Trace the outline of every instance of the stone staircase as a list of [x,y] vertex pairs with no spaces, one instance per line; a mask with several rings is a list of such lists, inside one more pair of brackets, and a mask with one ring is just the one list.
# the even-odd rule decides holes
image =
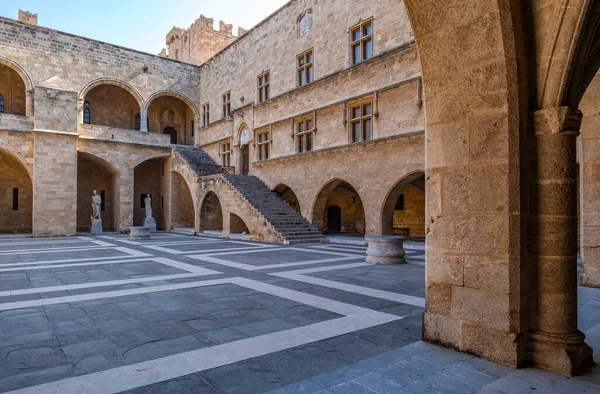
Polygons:
[[198,178],[220,176],[252,209],[256,214],[264,219],[280,237],[284,244],[294,244],[321,243],[325,238],[321,232],[274,192],[269,189],[267,185],[255,176],[230,174],[222,167],[215,163],[209,155],[198,147],[177,146],[173,147],[176,152],[194,172]]
[[269,189],[260,179],[254,176],[246,175],[241,175],[223,174],[225,179],[252,207],[256,211],[282,236],[285,244],[295,244],[318,243],[322,242],[325,238],[321,232],[274,192]]

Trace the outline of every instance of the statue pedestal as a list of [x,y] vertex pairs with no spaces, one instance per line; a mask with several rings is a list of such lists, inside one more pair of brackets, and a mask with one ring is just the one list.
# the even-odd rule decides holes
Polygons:
[[103,231],[102,226],[102,220],[100,219],[94,219],[92,220],[91,229],[91,234],[102,234]]
[[152,217],[146,217],[144,223],[144,227],[148,227],[150,228],[150,232],[155,233],[157,230],[156,222],[154,218]]
[[129,238],[132,239],[137,240],[150,239],[150,228],[146,226],[132,226],[134,227],[130,227],[130,231]]

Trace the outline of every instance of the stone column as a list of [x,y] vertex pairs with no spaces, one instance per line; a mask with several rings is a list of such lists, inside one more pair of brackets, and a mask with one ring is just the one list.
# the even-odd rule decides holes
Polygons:
[[529,235],[531,243],[536,249],[537,297],[537,308],[533,318],[533,329],[529,337],[528,356],[534,365],[568,375],[577,374],[592,362],[592,349],[584,342],[585,336],[578,330],[577,315],[577,205],[576,138],[580,129],[582,115],[579,110],[566,107],[560,107],[541,110],[533,113],[537,162],[536,175],[531,184],[531,212],[533,223],[532,230]]
[[143,132],[148,132],[148,108],[146,107],[142,107],[140,113],[140,131]]
[[118,226],[120,232],[125,232],[133,225],[134,207],[136,201],[134,194],[134,170],[132,167],[131,169],[123,170],[120,175],[119,188],[119,198],[120,222]]
[[29,117],[33,117],[34,115],[34,99],[33,101],[34,91],[32,90],[27,90],[26,93],[26,111],[25,115]]

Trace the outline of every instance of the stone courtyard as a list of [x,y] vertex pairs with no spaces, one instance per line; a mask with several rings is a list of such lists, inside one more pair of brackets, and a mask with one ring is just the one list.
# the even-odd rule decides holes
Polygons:
[[[384,266],[366,264],[364,246],[327,243],[298,246],[288,246],[159,232],[149,240],[133,241],[123,235],[85,236],[55,239],[4,238],[0,240],[0,392],[39,393],[265,393],[404,393],[427,392],[457,393],[486,392],[574,392],[591,393],[600,391],[600,374],[594,373],[571,379],[533,369],[516,370],[421,342],[421,321],[425,303],[425,253],[423,242],[406,242],[406,265]],[[580,288],[581,329],[586,331],[589,343],[600,345],[600,290]]]

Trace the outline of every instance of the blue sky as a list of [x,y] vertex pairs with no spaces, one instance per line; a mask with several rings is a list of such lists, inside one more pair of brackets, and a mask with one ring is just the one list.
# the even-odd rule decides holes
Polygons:
[[16,19],[19,8],[39,14],[39,25],[155,54],[165,47],[165,36],[173,26],[188,28],[201,14],[214,19],[217,27],[219,19],[234,25],[234,33],[237,34],[237,25],[248,29],[255,25],[287,2],[289,0],[174,0],[100,0],[96,1],[76,0],[5,0],[0,2],[0,16]]

